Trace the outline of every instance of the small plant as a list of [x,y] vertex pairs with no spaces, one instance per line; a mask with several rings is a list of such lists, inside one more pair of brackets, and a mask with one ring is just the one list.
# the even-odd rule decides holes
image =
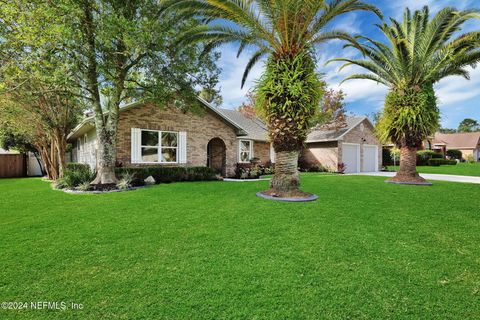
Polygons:
[[470,163],[474,163],[475,161],[474,157],[472,156],[474,155],[467,155],[465,161],[466,159],[466,162]]
[[341,163],[338,163],[337,169],[337,173],[342,174],[344,174],[346,170],[347,167],[346,166],[343,162],[339,162]]
[[66,188],[66,186],[65,182],[63,178],[60,178],[54,181],[56,182],[53,183],[53,187],[56,189],[62,189]]
[[84,182],[79,185],[78,185],[77,189],[81,191],[89,191],[91,188],[90,182]]
[[125,191],[129,189],[130,189],[131,185],[131,181],[123,178],[118,181],[117,185],[116,185],[119,190]]

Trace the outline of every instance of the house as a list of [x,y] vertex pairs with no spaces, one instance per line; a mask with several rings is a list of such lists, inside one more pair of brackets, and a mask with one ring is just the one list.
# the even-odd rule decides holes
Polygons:
[[[199,97],[203,112],[186,112],[170,107],[161,108],[152,104],[137,102],[121,107],[120,112],[117,148],[117,165],[127,167],[156,165],[177,166],[210,166],[225,176],[233,176],[237,163],[249,163],[253,159],[261,163],[275,163],[274,152],[268,139],[266,125],[256,116],[234,110],[215,108]],[[336,172],[339,163],[346,163],[347,172],[378,171],[381,164],[380,144],[373,134],[373,126],[366,117],[347,119],[347,127],[332,132],[319,130],[312,131],[303,154],[310,163],[325,166]],[[73,162],[87,163],[94,169],[97,163],[96,135],[93,117],[89,117],[80,123],[67,138],[74,146],[71,156]]]
[[480,161],[480,132],[473,132],[471,133],[456,133],[450,134],[436,133],[434,137],[427,140],[424,144],[424,149],[428,150],[432,150],[436,152],[441,153],[445,155],[446,151],[451,150],[461,150],[463,159],[471,157],[476,161]]
[[343,164],[346,173],[367,172],[375,172],[380,170],[382,165],[382,156],[381,149],[382,145],[376,137],[374,131],[374,127],[367,117],[346,117],[345,126],[338,129],[321,128],[311,131],[307,137],[306,146],[302,152],[300,161],[304,162],[312,166],[317,165],[321,165],[332,171],[336,171],[339,165]]
[[[250,119],[237,111],[215,108],[202,99],[198,98],[201,105],[201,112],[184,112],[176,108],[170,107],[161,108],[152,104],[138,102],[126,105],[120,108],[119,126],[117,148],[117,165],[127,167],[156,165],[177,166],[208,166],[213,168],[223,175],[229,176],[234,175],[236,163],[249,163],[251,159],[257,158],[259,162],[266,163],[273,159],[264,124],[256,118]],[[93,116],[84,120],[69,134],[68,139],[74,146],[71,156],[73,162],[87,163],[94,169],[97,163],[96,150],[96,134]]]

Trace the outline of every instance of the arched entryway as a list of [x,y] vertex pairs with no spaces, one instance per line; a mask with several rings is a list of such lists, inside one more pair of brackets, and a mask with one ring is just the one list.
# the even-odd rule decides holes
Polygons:
[[208,142],[207,149],[207,166],[214,169],[221,175],[225,176],[226,172],[226,146],[223,140],[219,138],[213,138]]

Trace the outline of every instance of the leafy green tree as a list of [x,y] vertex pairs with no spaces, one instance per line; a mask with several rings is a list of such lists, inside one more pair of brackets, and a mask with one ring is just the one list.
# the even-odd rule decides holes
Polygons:
[[[220,54],[213,52],[201,56],[202,45],[175,46],[178,34],[200,24],[195,18],[180,19],[165,11],[159,0],[62,0],[54,1],[32,0],[14,0],[0,3],[2,19],[6,18],[10,23],[2,23],[0,32],[8,38],[10,33],[21,34],[16,41],[1,42],[5,60],[13,61],[20,51],[25,53],[21,62],[15,64],[24,76],[30,71],[43,70],[37,73],[43,77],[38,83],[47,83],[56,89],[63,87],[94,112],[98,143],[97,158],[98,162],[97,175],[94,184],[116,183],[114,171],[120,105],[139,99],[161,106],[170,105],[187,110],[198,105],[196,87],[213,88],[217,82],[219,71],[215,63]],[[18,76],[17,84],[23,84],[22,77]],[[42,71],[49,69],[50,73]]]
[[[169,0],[165,2],[178,12],[186,15],[190,13],[205,16],[210,23],[192,28],[183,34],[183,43],[204,42],[207,49],[216,47],[224,43],[235,42],[239,44],[239,55],[248,47],[255,48],[240,82],[243,86],[252,67],[266,57],[266,70],[255,88],[257,105],[268,126],[270,139],[276,152],[275,173],[270,183],[271,189],[267,192],[279,196],[298,195],[300,182],[297,167],[299,151],[305,141],[313,117],[318,107],[321,96],[319,75],[316,71],[315,47],[331,39],[356,40],[348,33],[332,28],[331,23],[336,18],[349,12],[360,10],[372,11],[380,15],[379,11],[373,6],[357,0],[337,0],[328,2],[317,0],[277,0],[273,1],[259,0]],[[219,23],[211,23],[212,18]]]
[[[53,15],[48,4],[19,0],[1,3],[0,22],[0,92],[1,110],[0,121],[4,129],[9,133],[10,141],[15,141],[18,147],[21,141],[14,137],[23,137],[29,144],[33,145],[44,161],[49,178],[55,179],[63,175],[68,134],[76,124],[83,106],[79,98],[81,90],[73,79],[77,71],[69,61],[67,53],[58,47],[58,39],[63,35],[62,28],[57,25],[61,25],[61,18]],[[46,26],[46,20],[52,25]]]
[[92,184],[107,184],[116,182],[114,171],[120,104],[132,99],[139,99],[152,102],[160,106],[168,104],[186,109],[198,103],[196,87],[212,88],[218,79],[218,70],[214,64],[219,55],[214,53],[203,55],[199,54],[204,50],[198,45],[176,46],[177,34],[196,27],[199,21],[193,19],[180,19],[164,11],[161,1],[145,0],[122,1],[118,0],[83,0],[70,2],[63,12],[71,17],[74,22],[68,25],[78,46],[74,47],[75,61],[80,70],[85,89],[95,115],[98,145],[97,159],[98,163],[97,176]]
[[441,133],[444,133],[449,134],[453,133],[457,133],[457,130],[456,129],[446,128],[442,128],[442,127],[437,130]]
[[424,7],[422,11],[416,11],[412,14],[408,8],[404,12],[403,23],[390,18],[390,24],[384,23],[378,27],[387,40],[387,44],[364,37],[365,42],[359,50],[368,58],[364,60],[357,60],[341,58],[332,60],[346,62],[345,66],[355,65],[366,69],[369,73],[352,75],[343,80],[358,79],[368,79],[385,85],[390,89],[377,127],[380,137],[385,141],[391,140],[401,151],[400,169],[391,182],[410,183],[427,183],[416,173],[416,151],[422,145],[422,141],[439,129],[439,111],[433,85],[445,77],[458,75],[470,79],[467,67],[476,65],[480,60],[480,32],[471,32],[459,34],[464,23],[474,18],[480,18],[479,12],[475,10],[458,11],[453,8],[445,8],[431,19],[428,7]]
[[466,118],[460,122],[458,129],[458,132],[473,132],[480,131],[480,124],[475,120],[470,118]]

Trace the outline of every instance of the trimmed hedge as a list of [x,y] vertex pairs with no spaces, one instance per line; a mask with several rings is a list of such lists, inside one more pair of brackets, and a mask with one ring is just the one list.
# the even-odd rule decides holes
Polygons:
[[122,167],[114,169],[118,177],[127,172],[133,174],[136,180],[137,179],[143,180],[150,176],[151,176],[155,179],[156,183],[165,183],[185,181],[201,181],[216,180],[216,173],[214,169],[207,167],[175,167],[153,166],[151,167]]
[[444,158],[442,154],[440,153],[435,153],[434,151],[428,150],[419,150],[421,151],[417,151],[417,165],[429,165],[429,161],[432,159],[442,159]]
[[456,165],[457,163],[457,161],[456,160],[438,159],[432,159],[428,160],[428,165],[431,166],[449,165]]

